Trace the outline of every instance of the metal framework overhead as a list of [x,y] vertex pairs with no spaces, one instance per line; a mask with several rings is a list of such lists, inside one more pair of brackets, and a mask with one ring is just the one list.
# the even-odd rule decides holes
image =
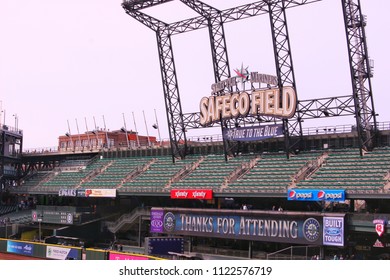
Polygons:
[[[264,14],[269,14],[272,33],[276,70],[279,88],[290,86],[296,89],[287,23],[286,12],[288,8],[316,2],[322,0],[264,0],[224,10],[219,10],[198,0],[179,0],[201,15],[200,16],[173,23],[167,23],[145,14],[140,10],[168,2],[173,0],[124,0],[122,6],[126,13],[156,32],[163,87],[172,153],[173,162],[178,157],[184,158],[188,152],[187,147],[186,130],[191,129],[203,128],[199,123],[200,113],[182,113],[179,90],[172,48],[171,36],[208,27],[212,54],[215,83],[231,77],[224,28],[225,23]],[[372,131],[376,131],[375,113],[373,106],[370,78],[371,73],[365,40],[364,28],[365,22],[360,9],[360,0],[342,0],[351,66],[351,74],[354,93],[350,96],[345,96],[298,101],[296,113],[293,118],[280,120],[271,117],[257,116],[240,117],[208,126],[220,125],[222,130],[226,127],[239,126],[252,126],[257,123],[270,122],[283,122],[284,127],[285,147],[287,156],[292,149],[299,147],[299,143],[302,136],[302,120],[307,119],[355,115],[361,144],[361,150],[366,147],[374,147]],[[225,142],[225,154],[234,152],[234,143]],[[228,94],[234,90],[229,88],[217,94]]]

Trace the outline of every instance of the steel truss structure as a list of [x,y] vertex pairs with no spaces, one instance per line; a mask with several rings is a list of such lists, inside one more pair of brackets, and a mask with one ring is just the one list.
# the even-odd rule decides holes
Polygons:
[[360,0],[342,0],[342,4],[344,17],[345,27],[347,39],[352,87],[355,109],[357,128],[360,144],[360,152],[362,156],[362,149],[373,149],[377,131],[376,114],[374,107],[371,83],[372,71],[372,66],[368,55],[365,31],[366,20],[362,13],[361,9]]
[[[208,27],[212,55],[215,83],[231,77],[224,28],[225,23],[260,15],[268,14],[271,26],[278,87],[289,86],[296,88],[287,24],[286,11],[289,8],[317,2],[322,0],[264,0],[224,10],[219,10],[198,0],[179,0],[201,16],[169,24],[143,13],[143,9],[172,1],[173,0],[124,0],[122,6],[126,13],[151,29],[156,33],[166,110],[173,161],[178,157],[184,158],[188,152],[186,133],[188,129],[204,128],[199,123],[200,113],[183,113],[182,110],[173,54],[171,36]],[[374,144],[373,140],[376,130],[376,125],[370,81],[370,70],[365,39],[364,27],[359,0],[342,0],[350,58],[353,95],[298,101],[296,113],[293,118],[280,120],[271,117],[257,116],[239,117],[233,120],[225,120],[220,122],[221,129],[240,126],[252,126],[257,123],[272,122],[282,122],[284,128],[285,146],[287,157],[292,149],[298,148],[302,134],[302,120],[307,119],[355,115],[359,134],[361,155],[363,148],[372,148]],[[230,141],[224,141],[225,155],[234,154],[237,150],[237,145]],[[233,87],[217,94],[228,94],[234,91]],[[373,121],[374,127],[370,127]]]

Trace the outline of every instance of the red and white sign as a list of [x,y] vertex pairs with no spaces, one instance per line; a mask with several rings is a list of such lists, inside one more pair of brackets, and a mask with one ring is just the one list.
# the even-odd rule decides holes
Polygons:
[[386,221],[381,219],[377,219],[372,222],[375,224],[375,229],[378,235],[378,236],[382,236],[383,235],[385,231],[385,227]]
[[214,197],[213,196],[212,190],[196,189],[198,190],[188,189],[172,189],[171,192],[171,198],[174,199],[201,199],[210,200]]

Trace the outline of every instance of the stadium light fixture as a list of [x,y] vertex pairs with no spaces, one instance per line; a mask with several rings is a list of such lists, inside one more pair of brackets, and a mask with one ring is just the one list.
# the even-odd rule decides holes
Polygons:
[[330,116],[329,111],[328,113],[327,109],[325,109],[323,110],[320,111],[327,117]]
[[126,134],[126,138],[127,148],[131,147],[130,146],[129,143],[128,132],[126,124],[125,116],[124,113],[122,113],[123,117],[124,127],[120,128],[122,129],[120,130]]

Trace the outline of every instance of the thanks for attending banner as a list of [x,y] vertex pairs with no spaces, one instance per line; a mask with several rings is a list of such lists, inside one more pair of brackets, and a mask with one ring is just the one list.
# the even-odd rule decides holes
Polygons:
[[[167,208],[152,208],[151,213],[151,232],[156,233],[160,233],[184,235],[250,240],[313,245],[323,245],[324,243],[331,246],[342,246],[344,234],[344,216],[335,214],[324,216],[322,213],[302,212],[298,214],[291,212],[267,211],[224,211],[206,210],[200,211],[193,209]],[[326,231],[324,232],[324,218],[325,217]],[[331,219],[334,217],[340,219]]]

